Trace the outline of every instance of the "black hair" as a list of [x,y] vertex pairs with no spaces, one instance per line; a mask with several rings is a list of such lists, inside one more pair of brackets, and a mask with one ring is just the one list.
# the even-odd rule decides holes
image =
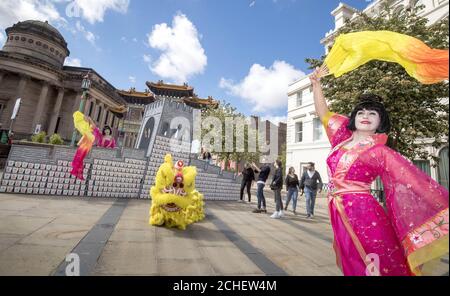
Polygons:
[[110,127],[109,126],[105,126],[102,131],[102,133],[103,137],[106,133],[106,130],[109,130],[110,134],[108,135],[112,136],[112,131]]
[[277,158],[276,163],[278,167],[278,168],[282,168],[282,162],[279,158],[278,160]]
[[348,126],[347,126],[349,130],[354,131],[356,130],[355,119],[358,112],[365,109],[366,110],[375,111],[379,114],[380,118],[380,123],[375,133],[389,133],[391,126],[389,115],[384,106],[382,102],[382,98],[377,95],[369,93],[359,95],[358,99],[360,102],[356,105],[351,114],[350,119]]
[[313,167],[315,167],[315,163],[313,162],[308,162],[309,165]]

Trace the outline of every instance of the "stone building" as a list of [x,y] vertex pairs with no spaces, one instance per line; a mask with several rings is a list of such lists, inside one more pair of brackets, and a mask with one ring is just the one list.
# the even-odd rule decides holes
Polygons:
[[143,118],[145,106],[152,103],[156,101],[156,99],[152,93],[148,89],[143,92],[136,91],[135,87],[130,89],[129,91],[118,91],[119,95],[127,102],[127,112],[124,118],[120,123],[119,128],[119,145],[124,147],[131,148],[136,146],[139,131]]
[[146,106],[152,103],[168,99],[176,103],[188,106],[194,109],[201,109],[207,107],[217,108],[219,102],[210,97],[203,99],[199,98],[194,92],[194,88],[186,84],[181,85],[167,84],[162,81],[155,82],[147,82],[146,84],[148,88],[143,92],[136,91],[135,87],[127,91],[118,91],[119,95],[127,102],[127,113],[121,122],[119,128],[119,144],[122,143],[122,146],[138,148],[143,145],[138,145],[139,129],[140,131],[141,124],[146,124],[144,117]]
[[[120,146],[136,148],[139,130],[143,119],[145,106],[159,100],[168,98],[196,109],[200,109],[208,106],[217,107],[219,103],[211,97],[204,99],[199,98],[194,92],[194,88],[186,84],[182,85],[167,84],[162,81],[154,82],[147,82],[148,89],[141,93],[133,88],[128,91],[118,90],[92,68],[64,66],[64,61],[70,54],[67,43],[59,31],[46,22],[36,21],[24,21],[16,24],[6,29],[7,37],[6,43],[0,53],[0,123],[2,130],[11,128],[14,133],[14,139],[29,139],[31,135],[43,130],[50,136],[57,132],[67,143],[71,140],[74,127],[72,114],[79,109],[82,96],[81,83],[86,74],[90,73],[91,86],[89,92],[88,98],[84,106],[83,113],[91,117],[100,129],[107,125],[112,128],[114,137],[118,140]],[[12,122],[11,117],[17,98],[21,98],[21,106],[16,119]]]
[[[0,123],[3,129],[13,128],[15,139],[24,139],[39,131],[45,131],[49,136],[57,132],[65,141],[70,141],[73,131],[72,113],[79,109],[82,96],[81,83],[84,76],[89,72],[92,83],[84,110],[84,113],[91,116],[101,129],[105,125],[111,126],[116,134],[119,121],[127,111],[126,102],[117,92],[113,86],[94,70],[89,68],[73,67],[64,66],[64,61],[70,54],[66,41],[59,31],[46,22],[36,21],[24,21],[16,24],[6,29],[7,39],[0,53]],[[22,103],[18,114],[11,127],[11,116],[17,98],[22,98]]]

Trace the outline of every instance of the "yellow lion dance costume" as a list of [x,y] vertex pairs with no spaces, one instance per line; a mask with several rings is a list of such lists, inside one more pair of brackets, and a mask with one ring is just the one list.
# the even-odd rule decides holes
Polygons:
[[150,195],[152,199],[152,204],[150,210],[150,215],[149,224],[159,226],[164,225],[171,228],[176,227],[183,230],[190,224],[204,219],[204,208],[203,195],[195,189],[195,180],[197,172],[195,167],[184,167],[183,161],[178,161],[174,167],[171,154],[165,155],[164,163],[160,166],[155,179],[155,185],[151,188]]

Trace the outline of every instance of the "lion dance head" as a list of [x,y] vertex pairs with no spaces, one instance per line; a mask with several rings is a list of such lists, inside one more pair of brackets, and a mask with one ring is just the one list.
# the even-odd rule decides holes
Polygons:
[[164,225],[171,228],[176,227],[185,230],[187,225],[201,220],[205,217],[203,208],[204,204],[203,199],[203,195],[195,189],[195,178],[197,174],[196,168],[192,166],[185,167],[183,161],[178,161],[174,166],[172,160],[172,156],[167,154],[156,175],[155,184],[151,189],[150,193],[152,200],[149,223],[153,225],[161,226]]

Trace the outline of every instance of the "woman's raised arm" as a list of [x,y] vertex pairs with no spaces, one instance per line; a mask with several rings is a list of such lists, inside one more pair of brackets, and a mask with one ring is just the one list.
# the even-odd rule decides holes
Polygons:
[[310,76],[310,80],[313,88],[313,92],[315,107],[316,112],[319,117],[322,121],[325,116],[329,111],[323,92],[320,80],[320,68],[316,68],[316,69]]

